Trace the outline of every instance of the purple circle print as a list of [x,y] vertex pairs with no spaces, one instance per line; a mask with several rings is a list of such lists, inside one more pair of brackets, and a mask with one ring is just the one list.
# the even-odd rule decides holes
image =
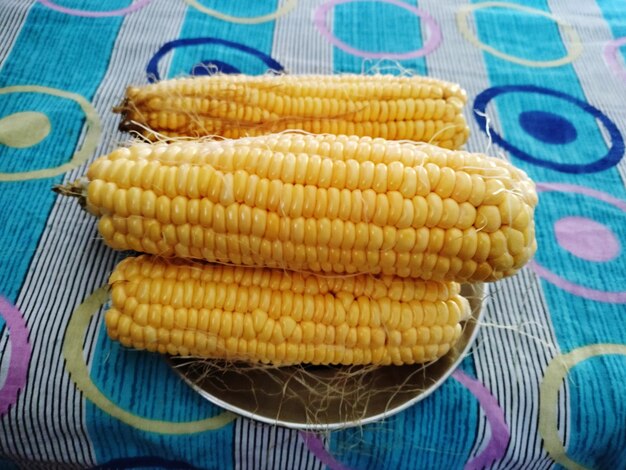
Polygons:
[[587,217],[565,217],[558,220],[554,225],[554,230],[557,242],[561,247],[575,256],[588,261],[601,262],[609,261],[617,257],[620,253],[621,248],[620,243],[617,237],[611,229],[605,225]]
[[16,402],[19,392],[26,384],[28,368],[32,351],[31,345],[28,341],[28,330],[21,312],[7,300],[0,296],[0,315],[5,321],[9,331],[11,346],[10,358],[7,372],[4,382],[0,387],[0,416],[6,413],[12,405]]
[[74,16],[96,18],[118,16],[123,16],[136,11],[146,6],[152,0],[138,0],[127,7],[119,9],[106,11],[100,11],[77,9],[70,8],[59,5],[49,0],[39,0],[39,2],[49,8],[62,13]]
[[613,72],[618,76],[624,81],[626,81],[626,68],[623,67],[618,59],[618,53],[620,48],[626,45],[626,36],[609,41],[605,46],[603,51],[603,55],[606,62]]
[[[560,246],[574,255],[587,261],[602,262],[610,261],[620,254],[620,245],[619,241],[613,232],[603,224],[585,217],[567,217],[559,220],[555,223],[555,235]],[[590,300],[609,303],[626,303],[626,291],[605,291],[584,286],[566,279],[548,269],[537,261],[533,260],[529,264],[538,276],[569,293]],[[626,202],[616,198],[606,193],[587,187],[570,184],[554,183],[537,183],[537,192],[559,192],[580,194],[595,199],[613,206],[626,213]],[[573,224],[577,224],[575,234],[572,234]]]
[[[371,59],[388,59],[403,60],[421,57],[425,56],[435,50],[439,45],[442,39],[442,35],[440,27],[432,16],[423,10],[407,4],[399,0],[330,0],[321,5],[315,10],[313,19],[316,26],[320,33],[333,45],[346,52],[356,56]],[[428,39],[422,48],[416,50],[403,53],[375,52],[367,51],[352,47],[341,40],[329,29],[327,22],[328,13],[337,5],[356,2],[373,2],[390,4],[406,10],[418,17],[422,19],[429,32]]]

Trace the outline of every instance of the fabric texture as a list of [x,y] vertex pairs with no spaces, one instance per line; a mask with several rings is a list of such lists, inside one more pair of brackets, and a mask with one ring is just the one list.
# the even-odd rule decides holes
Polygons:
[[[436,0],[113,0],[98,3],[84,0],[4,0],[0,5],[0,419],[0,468],[93,468],[312,469],[557,468],[626,469],[626,169],[624,137],[626,130],[626,3],[614,0],[527,0],[523,2]],[[181,381],[160,356],[126,349],[108,339],[102,326],[107,297],[102,285],[124,255],[107,248],[98,237],[95,221],[72,200],[52,193],[52,185],[75,180],[85,173],[88,162],[128,139],[116,130],[120,117],[112,113],[128,85],[202,72],[208,63],[226,73],[262,74],[271,69],[294,73],[415,73],[460,83],[469,92],[466,116],[472,132],[466,148],[504,158],[526,171],[537,183],[540,201],[536,214],[538,249],[535,259],[515,277],[491,285],[476,342],[456,372],[429,397],[406,410],[375,424],[318,434],[268,425],[230,414],[206,401]]]

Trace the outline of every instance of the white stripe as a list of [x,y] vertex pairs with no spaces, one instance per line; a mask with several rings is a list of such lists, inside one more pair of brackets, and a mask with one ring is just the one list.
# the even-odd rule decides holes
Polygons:
[[[1,453],[23,457],[34,460],[72,462],[81,466],[94,465],[94,453],[85,430],[85,402],[64,370],[61,348],[63,333],[72,311],[94,290],[105,281],[119,256],[96,239],[95,220],[79,208],[76,203],[65,198],[58,198],[53,207],[41,240],[29,268],[23,288],[18,297],[17,305],[24,314],[29,328],[33,351],[27,385],[18,402],[3,419],[1,427],[8,426],[19,441],[0,439]],[[120,116],[111,114],[111,109],[122,99],[126,85],[145,82],[145,66],[156,50],[168,39],[177,37],[186,11],[184,2],[173,5],[155,1],[144,8],[124,18],[105,76],[94,96],[93,103],[102,119],[103,131],[99,146],[92,158],[110,150],[125,138],[116,131]],[[66,174],[65,181],[73,180],[85,173],[85,166]],[[95,339],[100,322],[92,322],[86,336]],[[49,395],[43,396],[47,386]],[[30,425],[31,417],[35,425]]]
[[3,66],[4,62],[10,53],[15,42],[20,32],[28,14],[35,0],[3,0],[3,4],[0,10],[0,25],[3,25],[0,29],[0,68]]
[[[295,74],[333,74],[333,47],[317,30],[312,21],[312,14],[318,6],[324,2],[323,0],[305,0],[299,2],[295,8],[287,14],[276,19],[272,52],[272,57],[284,66],[287,72]],[[328,20],[332,23],[331,13]],[[282,4],[286,0],[281,0]]]
[[322,463],[309,453],[297,430],[276,426],[272,426],[245,418],[238,418],[234,424],[234,470],[250,470],[260,468],[271,470],[281,470],[285,468],[295,468],[305,470],[320,470],[324,467]]
[[[551,460],[541,445],[541,438],[536,430],[539,416],[539,385],[543,377],[543,372],[551,358],[559,353],[551,318],[538,279],[530,270],[524,269],[516,276],[499,282],[492,287],[485,314],[479,337],[479,342],[472,350],[477,370],[477,377],[493,394],[504,411],[506,422],[511,430],[511,440],[505,456],[496,463],[492,468],[536,468],[549,464]],[[487,430],[484,441],[474,449],[474,456],[483,450],[491,436],[491,431]],[[565,410],[561,409],[561,416],[565,416]],[[563,408],[562,402],[558,405]]]

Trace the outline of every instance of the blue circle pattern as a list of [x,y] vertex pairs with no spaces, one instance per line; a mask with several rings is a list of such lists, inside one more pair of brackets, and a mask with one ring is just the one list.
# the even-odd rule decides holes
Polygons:
[[525,111],[519,114],[519,123],[526,133],[540,141],[549,144],[567,144],[576,140],[577,136],[577,132],[575,126],[567,119],[559,115],[549,112],[535,110],[533,111]]
[[[613,121],[598,109],[583,101],[568,94],[552,89],[530,85],[509,85],[492,87],[485,90],[476,97],[474,104],[474,116],[480,128],[486,133],[487,131],[486,107],[495,97],[508,93],[535,93],[555,97],[573,104],[602,123],[610,137],[611,145],[607,153],[597,160],[583,164],[575,164],[555,162],[532,155],[525,152],[508,141],[492,129],[490,129],[490,134],[493,141],[514,156],[535,165],[566,173],[574,174],[599,172],[615,166],[621,159],[624,153],[624,139]],[[533,113],[542,113],[542,115],[534,115],[539,118],[539,123],[530,125],[528,129],[522,124],[523,129],[538,140],[547,139],[547,143],[558,143],[549,139],[567,139],[572,137],[567,130],[561,135],[554,137],[545,135],[548,131],[537,128],[542,125],[551,124],[558,118],[559,123],[566,122],[572,127],[571,122],[560,116],[539,111],[529,111]],[[520,118],[526,120],[532,118],[533,114],[529,116]]]
[[[153,83],[161,79],[158,69],[159,61],[169,52],[177,48],[208,44],[216,44],[235,49],[253,56],[261,60],[272,70],[278,72],[284,72],[283,66],[278,62],[268,55],[259,50],[240,43],[209,37],[200,37],[198,38],[186,38],[170,41],[164,44],[153,56],[150,60],[146,68],[147,77],[149,82]],[[215,64],[219,62],[231,70],[237,70],[237,68],[229,64],[213,60],[207,62]]]

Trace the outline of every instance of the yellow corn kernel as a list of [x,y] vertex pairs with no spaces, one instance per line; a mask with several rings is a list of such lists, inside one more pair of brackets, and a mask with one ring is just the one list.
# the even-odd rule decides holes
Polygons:
[[[112,307],[104,317],[108,334],[128,346],[173,354],[252,361],[282,365],[301,363],[326,364],[411,364],[433,359],[432,355],[416,355],[411,352],[417,344],[451,345],[457,339],[456,328],[469,314],[469,304],[459,295],[460,289],[457,284],[441,281],[410,281],[391,276],[379,278],[361,274],[346,278],[324,278],[310,274],[264,268],[230,267],[144,256],[123,260],[110,277],[116,291]],[[133,305],[134,296],[145,298],[147,303]],[[173,294],[164,297],[161,293],[169,289]],[[245,299],[231,301],[231,297]]]
[[[469,132],[462,111],[467,95],[458,85],[435,79],[417,76],[367,75],[268,75],[263,76],[221,75],[174,79],[140,87],[130,87],[120,108],[123,118],[119,129],[139,132],[152,139],[158,134],[173,137],[215,135],[231,138],[265,134],[291,129],[300,129],[311,132],[381,137],[392,140],[428,141],[443,147],[457,148],[466,142]],[[370,154],[373,161],[379,162],[385,147],[379,146]],[[292,160],[285,170],[285,176],[297,176]],[[124,152],[118,152],[115,158],[124,158]],[[175,160],[178,154],[172,153],[170,159]],[[114,173],[117,168],[110,168],[109,172]]]
[[[464,282],[496,280],[514,273],[535,254],[533,215],[536,196],[531,180],[506,163],[475,154],[450,151],[425,144],[401,143],[377,139],[327,135],[282,134],[233,140],[147,144],[139,144],[97,160],[88,173],[91,179],[86,194],[89,209],[102,216],[98,228],[105,242],[117,249],[133,249],[166,257],[174,255],[211,261],[320,272],[385,274]],[[143,161],[145,168],[155,166],[154,175],[164,174],[162,181],[155,177],[145,182],[143,173],[128,179],[122,174],[125,167],[132,174],[135,166]],[[291,182],[304,179],[307,186]],[[212,180],[203,188],[203,177]]]

